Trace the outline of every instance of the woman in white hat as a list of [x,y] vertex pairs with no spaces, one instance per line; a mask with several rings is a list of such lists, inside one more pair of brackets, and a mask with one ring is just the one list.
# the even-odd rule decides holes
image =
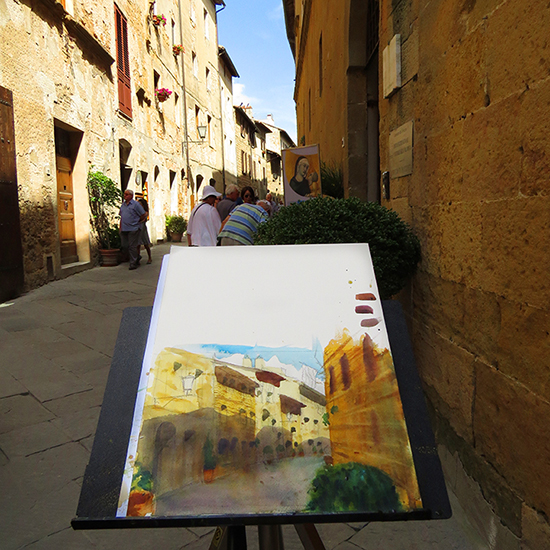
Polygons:
[[187,240],[189,246],[216,246],[218,233],[221,226],[221,221],[218,213],[214,205],[216,198],[222,196],[212,185],[206,185],[202,191],[202,195],[201,202],[195,206],[189,219],[187,230]]

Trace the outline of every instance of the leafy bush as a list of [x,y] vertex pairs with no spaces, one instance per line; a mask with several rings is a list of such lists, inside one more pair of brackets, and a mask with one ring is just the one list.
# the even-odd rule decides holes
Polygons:
[[255,243],[260,245],[364,242],[369,245],[381,298],[388,299],[402,289],[413,274],[420,259],[420,244],[409,225],[400,218],[397,213],[376,203],[365,203],[356,198],[343,199],[315,198],[282,208],[276,216],[260,226],[255,238]]
[[[99,247],[102,249],[120,248],[120,238],[116,229],[117,237],[114,236],[113,223],[118,207],[120,207],[122,200],[122,193],[113,180],[101,172],[91,170],[88,174],[87,181],[88,193],[91,216],[90,219],[92,227],[97,236]],[[111,238],[118,239],[118,246],[115,246],[115,242],[111,242]]]
[[176,215],[172,215],[170,216],[166,216],[166,230],[168,234],[172,233],[181,234],[185,233],[187,226],[187,221],[182,216]]
[[142,464],[136,461],[134,469],[134,473],[131,485],[131,491],[152,491],[153,480],[152,475],[150,471],[143,468]]
[[402,511],[402,506],[392,479],[384,472],[377,468],[356,463],[349,463],[332,466],[325,466],[319,469],[312,482],[312,486],[309,492],[310,498],[306,508],[312,512],[358,512],[367,511],[378,512]]
[[334,198],[344,198],[344,188],[342,168],[336,164],[329,164],[321,161],[320,171],[321,173],[321,178],[322,192],[324,196],[330,196]]

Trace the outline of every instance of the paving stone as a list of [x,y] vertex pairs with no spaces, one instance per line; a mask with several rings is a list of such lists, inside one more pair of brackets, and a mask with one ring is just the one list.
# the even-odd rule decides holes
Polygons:
[[67,321],[66,315],[46,306],[43,302],[37,301],[33,301],[18,305],[18,310],[25,314],[27,316],[31,317],[44,326],[53,327]]
[[56,364],[77,375],[83,375],[98,370],[108,370],[110,368],[111,358],[97,351],[86,347],[86,349],[75,354],[67,355],[56,357]]
[[97,297],[97,300],[106,304],[124,303],[126,307],[140,297],[137,293],[124,290],[125,291],[113,292],[107,292],[102,294]]
[[[183,528],[164,529],[156,528],[149,529],[98,530],[86,531],[86,537],[96,545],[91,548],[97,548],[103,550],[111,550],[114,548],[126,548],[134,550],[150,550],[158,548],[164,550],[178,550],[182,548],[188,548],[188,545],[201,540],[187,529]],[[206,545],[205,550],[209,548]]]
[[67,301],[69,298],[65,296],[61,299],[49,296],[37,302],[42,306],[65,316],[65,321],[69,321],[79,317],[87,311],[82,308]]
[[64,549],[69,550],[87,550],[96,549],[97,547],[86,535],[85,531],[75,531],[69,526],[59,532],[48,535],[29,545],[26,548],[30,550],[60,550]]
[[8,372],[4,368],[0,367],[0,398],[6,397],[13,396],[26,393],[27,389],[20,383]]
[[53,419],[54,415],[42,405],[31,395],[19,395],[0,399],[0,434],[6,433],[10,431]]
[[36,320],[31,317],[20,315],[20,316],[4,318],[0,317],[0,325],[5,331],[12,332],[16,332],[27,331],[33,329],[37,329],[43,327],[43,325],[40,321]]
[[103,401],[104,388],[100,388],[92,387],[91,389],[64,397],[48,401],[43,405],[56,416],[59,417],[79,411],[101,405]]
[[50,364],[43,368],[36,370],[32,373],[26,372],[20,375],[18,380],[27,387],[32,394],[43,403],[50,400],[71,395],[91,389],[89,385],[72,373],[56,365],[50,361]]
[[25,456],[69,442],[70,440],[66,433],[54,424],[56,421],[51,422],[49,421],[14,430],[0,435],[0,446],[4,452],[10,459],[17,456]]
[[454,496],[451,501],[454,516],[446,520],[396,522],[372,522],[347,541],[365,550],[417,550],[489,550],[488,546],[480,538],[476,536],[473,528],[469,526],[470,532],[466,535],[456,516],[464,514]]
[[24,331],[18,331],[14,336],[14,341],[26,346],[33,345],[40,343],[54,343],[70,341],[70,338],[64,334],[50,327],[44,326],[28,329]]
[[66,339],[68,340],[51,343],[36,343],[31,345],[32,349],[41,355],[49,359],[56,359],[65,356],[76,356],[81,353],[84,353],[90,350],[86,345],[71,339]]
[[[69,525],[77,504],[80,488],[76,483],[70,482],[46,495],[38,493],[27,493],[18,495],[10,494],[10,506],[5,508],[3,512],[3,529],[5,533],[3,537],[3,550],[15,550],[36,542],[64,529]],[[30,521],[30,514],[32,514],[32,521]]]
[[2,351],[0,354],[0,367],[14,376],[17,380],[21,373],[27,372],[29,368],[38,369],[42,365],[46,365],[49,363],[48,359],[43,357],[35,351],[29,346],[22,345],[21,341],[10,337],[7,341],[2,342]]
[[[70,442],[65,444],[26,456],[16,457],[10,460],[7,465],[0,470],[0,479],[4,492],[11,495],[11,505],[16,507],[23,503],[18,500],[26,501],[28,496],[35,502],[47,503],[49,493],[53,492],[73,481],[77,480],[82,476],[89,461],[89,452],[77,442]],[[22,507],[19,512],[28,511],[28,508]]]
[[341,543],[349,539],[355,535],[357,531],[348,525],[339,523],[328,523],[326,524],[318,524],[316,527],[319,534],[323,542],[327,548],[335,548]]
[[58,330],[69,337],[84,344],[90,348],[105,354],[112,354],[118,333],[119,324],[122,317],[121,312],[117,312],[102,316],[96,314],[85,319],[80,322],[68,323],[58,327]]
[[95,433],[100,412],[100,408],[98,405],[97,407],[85,409],[56,419],[51,422],[55,427],[65,434],[69,438],[76,441],[93,436]]

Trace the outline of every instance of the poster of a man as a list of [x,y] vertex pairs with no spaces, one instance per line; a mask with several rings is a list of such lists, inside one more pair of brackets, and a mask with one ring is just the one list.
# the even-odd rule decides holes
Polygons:
[[317,196],[321,194],[319,147],[318,145],[288,149],[284,149],[282,153],[285,197],[285,205],[304,200]]

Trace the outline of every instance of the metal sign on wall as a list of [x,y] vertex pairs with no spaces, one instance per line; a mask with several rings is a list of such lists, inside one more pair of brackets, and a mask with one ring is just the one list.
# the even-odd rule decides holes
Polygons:
[[389,158],[390,174],[392,178],[402,177],[411,174],[413,170],[413,121],[410,121],[390,133],[389,140]]

